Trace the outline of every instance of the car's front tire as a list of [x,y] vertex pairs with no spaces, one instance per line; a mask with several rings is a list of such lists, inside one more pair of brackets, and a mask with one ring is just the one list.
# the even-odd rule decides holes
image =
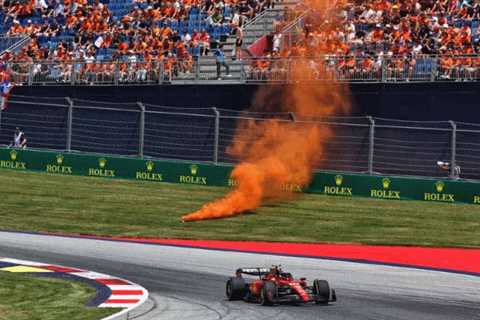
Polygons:
[[276,285],[276,284],[270,281],[265,281],[262,289],[260,295],[259,301],[261,305],[266,306],[270,306],[275,304],[278,296],[278,289]]
[[330,297],[331,290],[329,284],[326,280],[322,280],[316,279],[313,282],[313,293],[321,299],[315,301],[316,304],[328,304]]
[[246,293],[246,284],[244,279],[240,277],[230,277],[226,284],[226,293],[227,297],[230,301],[243,299]]

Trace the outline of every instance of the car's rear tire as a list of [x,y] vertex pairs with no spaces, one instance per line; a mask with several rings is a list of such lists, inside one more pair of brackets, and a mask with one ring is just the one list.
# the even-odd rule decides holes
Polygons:
[[313,282],[313,293],[319,297],[321,299],[316,301],[316,304],[328,304],[328,303],[330,299],[330,292],[331,292],[329,284],[326,280],[322,280],[316,279]]
[[246,293],[246,284],[244,279],[240,277],[230,277],[226,284],[226,293],[228,300],[232,301],[233,300],[238,300],[243,299]]
[[261,305],[266,306],[270,306],[275,304],[277,300],[278,296],[278,289],[275,283],[274,283],[270,281],[265,281],[262,289],[260,295],[259,301]]

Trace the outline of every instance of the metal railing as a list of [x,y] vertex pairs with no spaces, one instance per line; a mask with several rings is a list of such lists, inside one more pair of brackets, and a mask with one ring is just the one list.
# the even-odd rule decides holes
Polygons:
[[[27,136],[29,148],[34,148],[135,156],[155,158],[178,159],[219,163],[235,163],[239,160],[228,151],[235,137],[241,137],[243,143],[253,143],[257,138],[254,131],[250,131],[248,126],[238,126],[245,121],[260,123],[268,120],[296,126],[319,126],[330,130],[333,134],[332,138],[324,141],[322,159],[314,165],[318,169],[329,171],[359,172],[376,174],[425,176],[458,178],[460,172],[462,178],[480,179],[480,124],[473,124],[449,121],[427,122],[404,121],[366,117],[338,117],[322,119],[305,119],[291,113],[264,113],[242,112],[218,108],[176,108],[139,103],[112,103],[71,99],[13,96],[8,109],[0,113],[0,144],[7,144],[12,140],[15,127],[21,127]],[[439,163],[449,163],[448,170]]]
[[283,38],[281,42],[281,46],[282,50],[292,48],[293,44],[298,42],[304,32],[304,25],[306,17],[310,14],[311,10],[310,8],[307,8],[297,16],[283,27],[280,33],[282,34]]
[[273,30],[273,25],[272,21],[276,20],[279,21],[284,18],[284,14],[283,10],[273,9],[268,8],[255,16],[255,17],[247,22],[244,27],[244,35],[254,36],[257,38],[262,35],[265,35]]
[[[266,58],[247,59],[239,61],[227,61],[236,81],[240,83],[252,82],[267,83],[289,83],[295,81],[316,82],[374,82],[378,83],[397,82],[473,81],[480,81],[480,56],[419,56],[407,58],[403,57],[347,57],[326,55],[314,58],[280,58],[276,59]],[[77,62],[10,62],[9,66],[13,82],[31,85],[48,85],[55,84],[88,85],[157,84],[190,81],[201,84],[216,79],[215,60],[210,57],[200,57],[197,59],[168,61],[138,62],[97,62],[93,63]],[[295,72],[302,69],[301,73]]]
[[390,82],[424,82],[447,81],[480,81],[480,56],[434,56],[420,55],[415,57],[372,57],[368,56],[360,57],[349,56],[345,57],[333,56],[324,56],[319,58],[261,59],[251,60],[249,65],[243,65],[243,78],[251,82],[274,82],[287,83],[295,81],[313,82],[317,81],[336,82],[379,82],[383,83]]
[[0,36],[0,55],[2,54],[7,50],[14,52],[19,49],[23,47],[25,45],[30,41],[30,37],[27,35],[21,35],[17,36]]

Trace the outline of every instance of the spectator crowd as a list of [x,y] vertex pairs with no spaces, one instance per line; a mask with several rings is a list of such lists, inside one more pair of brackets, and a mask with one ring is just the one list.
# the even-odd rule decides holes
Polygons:
[[[273,4],[268,0],[0,0],[0,24],[7,36],[28,35],[32,40],[17,53],[6,52],[0,59],[4,61],[15,61],[16,72],[26,74],[33,71],[34,75],[48,72],[58,79],[66,82],[70,81],[73,72],[81,74],[86,81],[101,78],[110,78],[115,71],[120,74],[120,81],[144,81],[161,68],[163,74],[168,77],[179,72],[187,73],[191,72],[199,56],[208,54],[212,45],[224,40],[231,31],[242,27],[246,21]],[[51,70],[44,62],[55,62],[55,70]]]
[[[39,74],[53,71],[39,61],[55,62],[54,77],[69,83],[73,73],[82,75],[86,81],[111,78],[114,73],[118,73],[120,82],[136,82],[158,77],[159,69],[168,78],[179,73],[193,72],[199,56],[209,54],[213,46],[232,33],[236,34],[247,21],[266,8],[273,7],[273,0],[0,0],[0,23],[8,36],[29,35],[31,41],[17,53],[6,52],[0,59],[8,61],[17,61],[15,72]],[[314,74],[320,67],[348,78],[384,75],[395,78],[398,74],[409,79],[420,72],[431,73],[434,68],[440,78],[478,78],[480,67],[480,0],[329,0],[325,8],[315,11],[312,0],[305,0],[301,5],[286,12],[285,17],[298,17],[300,12],[311,7],[299,24],[302,32],[284,32],[282,22],[276,26],[269,48],[261,58],[254,60],[250,69],[253,76],[260,79],[267,73],[285,74],[293,66],[278,58],[308,57]],[[439,55],[439,59],[428,59],[432,55]]]
[[[378,77],[382,71],[388,77],[402,76],[407,79],[418,73],[431,73],[432,68],[437,68],[439,78],[461,77],[473,79],[479,77],[480,61],[480,30],[479,26],[480,14],[480,0],[351,0],[332,2],[330,7],[325,10],[311,10],[302,21],[302,32],[284,34],[279,29],[273,34],[270,47],[264,58],[256,60],[251,67],[254,77],[261,78],[265,72],[285,72],[285,63],[276,58],[317,57],[323,54],[326,58],[322,61],[311,59],[309,63],[322,66],[326,69],[334,69],[342,76],[348,78]],[[433,55],[439,55],[438,59],[427,58]]]

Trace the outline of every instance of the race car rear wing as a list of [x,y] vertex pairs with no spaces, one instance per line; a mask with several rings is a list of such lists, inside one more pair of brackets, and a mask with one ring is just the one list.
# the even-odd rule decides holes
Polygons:
[[264,268],[259,267],[255,268],[240,268],[236,270],[236,273],[238,273],[250,275],[255,276],[261,276],[266,275],[270,272],[270,268]]

